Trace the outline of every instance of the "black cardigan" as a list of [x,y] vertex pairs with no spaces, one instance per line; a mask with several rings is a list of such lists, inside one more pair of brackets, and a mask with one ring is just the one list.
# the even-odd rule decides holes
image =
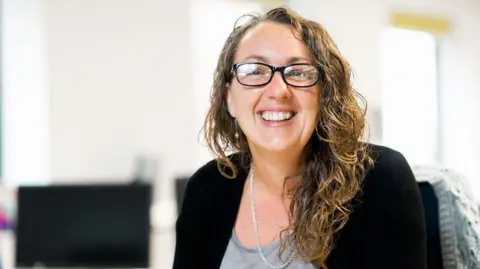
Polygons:
[[[402,154],[386,147],[369,145],[375,164],[367,173],[362,184],[362,194],[352,201],[353,210],[346,225],[337,235],[336,244],[327,261],[328,269],[364,268],[369,269],[426,269],[426,235],[423,208],[418,187],[411,169]],[[173,268],[178,269],[196,268],[207,269],[219,268],[221,263],[235,223],[245,181],[248,171],[240,170],[237,179],[227,179],[220,174],[215,161],[211,161],[199,169],[191,178],[187,187],[181,211],[176,224],[176,244]]]

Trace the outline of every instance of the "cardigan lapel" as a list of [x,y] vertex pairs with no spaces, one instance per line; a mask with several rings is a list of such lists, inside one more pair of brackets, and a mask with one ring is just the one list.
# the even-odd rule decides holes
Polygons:
[[244,169],[241,169],[239,164],[235,163],[238,169],[238,173],[236,178],[232,179],[225,178],[219,173],[219,177],[218,181],[220,185],[218,196],[219,198],[215,212],[212,218],[212,239],[212,250],[211,263],[215,268],[219,268],[223,259],[225,252],[232,234],[233,229],[236,221],[246,178],[248,175],[248,171]]

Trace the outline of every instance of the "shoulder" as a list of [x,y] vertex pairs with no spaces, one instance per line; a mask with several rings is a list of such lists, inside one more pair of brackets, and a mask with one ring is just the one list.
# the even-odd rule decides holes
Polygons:
[[[211,160],[196,170],[189,179],[186,188],[184,195],[184,202],[186,202],[185,207],[207,207],[212,206],[212,203],[217,203],[218,199],[224,198],[224,196],[228,196],[241,191],[247,173],[241,167],[240,162],[240,158],[238,154],[234,154],[227,156],[232,162],[237,170],[236,178],[229,178],[223,175],[220,171],[220,169],[224,168],[216,159]],[[227,172],[231,171],[227,168],[225,168]]]
[[187,188],[201,189],[204,187],[208,187],[208,185],[212,185],[216,181],[220,180],[221,174],[218,168],[218,161],[214,159],[209,161],[205,164],[198,168],[191,176],[188,181]]
[[[368,145],[370,154],[374,161],[374,165],[368,168],[362,184],[362,190],[352,204],[352,211],[348,221],[340,235],[338,243],[338,250],[333,254],[332,262],[343,262],[344,254],[352,252],[354,257],[350,260],[360,268],[425,268],[426,229],[422,202],[418,185],[411,169],[405,157],[399,152],[387,147],[375,145]],[[362,246],[360,249],[354,246]]]
[[[245,177],[243,170],[239,170],[236,178],[227,178],[221,174],[218,160],[211,160],[197,170],[193,174],[189,179],[185,189],[177,222],[177,227],[178,231],[188,230],[194,222],[198,229],[201,223],[207,226],[214,218],[213,214],[225,215],[225,213],[235,212],[235,208],[240,200]],[[234,155],[228,156],[237,167],[239,167]]]
[[229,186],[231,182],[236,182],[244,180],[245,172],[241,167],[240,162],[240,156],[237,154],[232,154],[227,156],[236,168],[237,172],[235,178],[229,178],[223,175],[220,171],[224,168],[227,173],[230,174],[231,170],[223,165],[219,163],[218,159],[213,159],[208,162],[196,170],[192,175],[189,180],[187,188],[204,191],[212,190],[217,188],[221,188],[225,186]]
[[422,238],[423,229],[423,206],[419,187],[410,165],[402,153],[387,147],[375,145],[371,145],[370,149],[374,164],[367,172],[363,182],[359,200],[360,206],[355,209],[357,216],[364,222],[376,223],[377,230],[382,226],[389,226],[392,230],[399,229],[409,230],[413,234],[417,234],[418,238]]
[[386,146],[373,144],[367,144],[367,150],[375,162],[376,166],[382,166],[389,163],[406,162],[405,158],[402,153],[394,149],[390,148]]
[[217,189],[219,184],[222,180],[227,180],[221,174],[218,168],[218,163],[216,159],[211,160],[196,170],[190,177],[185,187],[182,205],[182,211],[188,210],[188,208],[194,207],[198,209],[201,207],[208,207],[209,202],[212,195],[216,192],[215,189]]
[[386,197],[384,195],[401,195],[406,192],[418,192],[418,186],[411,168],[408,162],[402,153],[388,147],[372,144],[368,144],[370,155],[373,160],[373,165],[368,169],[363,182],[363,189],[365,195]]

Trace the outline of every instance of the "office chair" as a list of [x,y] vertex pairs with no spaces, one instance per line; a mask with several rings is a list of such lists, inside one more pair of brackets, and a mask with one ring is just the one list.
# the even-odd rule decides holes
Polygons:
[[413,172],[417,180],[424,205],[427,233],[427,255],[428,269],[434,269],[438,268],[447,269],[457,269],[461,268],[476,269],[480,269],[480,214],[479,205],[473,197],[468,181],[464,176],[452,170],[433,166],[418,166],[412,166]]
[[443,263],[441,249],[440,233],[439,220],[439,211],[438,200],[432,186],[429,182],[420,182],[418,183],[424,208],[425,218],[426,222],[427,242],[427,269],[443,269]]

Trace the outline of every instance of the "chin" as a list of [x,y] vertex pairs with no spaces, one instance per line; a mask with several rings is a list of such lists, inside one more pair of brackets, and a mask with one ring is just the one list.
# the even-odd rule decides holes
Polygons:
[[281,139],[274,139],[276,138],[264,141],[259,141],[259,143],[256,143],[258,148],[262,150],[263,151],[279,153],[285,153],[296,149],[299,147],[296,143],[292,143],[292,141],[285,140]]

